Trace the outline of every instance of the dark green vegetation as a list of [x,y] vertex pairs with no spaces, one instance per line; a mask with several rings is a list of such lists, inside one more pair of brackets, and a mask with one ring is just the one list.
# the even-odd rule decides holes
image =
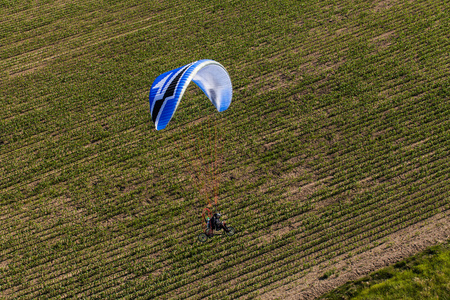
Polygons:
[[419,254],[369,275],[354,282],[350,282],[335,290],[321,297],[321,299],[408,299],[450,299],[450,245],[447,240],[447,243],[439,246],[434,246]]
[[[296,282],[321,263],[332,265],[345,256],[365,252],[400,230],[435,216],[449,217],[450,182],[450,106],[449,9],[442,1],[243,1],[2,1],[0,5],[0,296],[24,299],[63,297],[197,299],[203,297],[230,299],[259,295]],[[200,215],[204,203],[188,173],[188,160],[194,159],[186,141],[200,137],[195,126],[189,130],[183,125],[210,118],[212,112],[206,98],[194,86],[187,92],[175,118],[165,131],[156,132],[150,119],[147,97],[151,83],[160,73],[202,58],[216,59],[228,69],[234,83],[234,101],[229,110],[217,117],[223,139],[223,161],[221,165],[220,208],[238,232],[233,238],[218,238],[199,245]]]

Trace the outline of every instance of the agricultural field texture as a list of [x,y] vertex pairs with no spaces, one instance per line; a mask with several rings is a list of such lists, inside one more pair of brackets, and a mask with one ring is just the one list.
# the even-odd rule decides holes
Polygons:
[[445,243],[431,247],[420,253],[375,272],[356,281],[347,283],[319,298],[324,300],[353,299],[375,299],[380,300],[384,299],[388,300],[395,299],[449,299],[450,295],[450,240]]
[[[360,1],[356,0],[255,1],[182,1],[2,0],[0,10],[0,299],[88,298],[97,299],[310,299],[449,238],[450,221],[450,12],[447,1]],[[203,58],[217,60],[228,70],[235,90],[230,109],[217,115],[207,97],[192,83],[167,129],[156,132],[149,113],[148,93],[154,79],[162,73]],[[234,237],[217,236],[202,244],[196,239],[201,230],[200,218],[211,176],[216,175],[218,206],[226,221],[237,229]],[[213,128],[218,132],[220,147],[216,156],[209,146]]]

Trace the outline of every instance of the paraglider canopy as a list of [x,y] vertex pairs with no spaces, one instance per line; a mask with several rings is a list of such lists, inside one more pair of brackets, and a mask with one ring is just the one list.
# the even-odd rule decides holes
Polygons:
[[150,90],[149,98],[151,115],[157,131],[165,128],[173,116],[187,87],[191,81],[194,81],[210,100],[219,112],[225,111],[229,107],[232,97],[232,87],[231,80],[225,68],[219,63],[213,60],[203,59],[162,74],[155,79]]

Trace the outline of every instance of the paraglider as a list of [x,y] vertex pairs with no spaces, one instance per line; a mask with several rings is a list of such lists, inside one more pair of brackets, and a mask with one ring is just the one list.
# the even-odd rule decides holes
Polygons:
[[[202,59],[159,75],[154,81],[150,90],[149,98],[151,118],[155,125],[156,130],[162,130],[166,128],[173,117],[190,82],[193,81],[203,92],[211,102],[218,112],[222,112],[228,109],[231,103],[232,97],[232,85],[230,77],[225,68],[219,63],[213,60],[207,59]],[[226,225],[219,220],[217,213],[213,215],[209,210],[210,214],[206,219],[203,211],[202,218],[203,233],[199,236],[199,240],[203,241],[212,236],[213,230],[218,230],[223,229],[229,235],[234,234],[234,229],[230,230]],[[212,202],[208,197],[208,207],[212,207]],[[217,206],[217,194],[214,205]]]
[[227,226],[226,222],[220,220],[221,214],[217,212],[213,214],[209,208],[205,207],[202,213],[203,228],[203,232],[198,235],[198,240],[201,242],[205,242],[209,238],[214,237],[214,230],[217,231],[224,230],[224,234],[230,236],[234,235],[235,231],[232,226]]
[[232,98],[232,87],[231,80],[225,68],[219,63],[213,60],[206,59],[194,62],[184,66],[162,74],[157,77],[151,87],[149,98],[151,116],[157,130],[165,129],[172,118],[189,83],[193,81],[206,95],[219,112],[223,112],[230,106]]

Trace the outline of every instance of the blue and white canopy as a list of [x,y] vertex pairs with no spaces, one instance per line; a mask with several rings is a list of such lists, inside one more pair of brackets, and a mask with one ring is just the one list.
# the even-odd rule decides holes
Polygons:
[[157,77],[153,83],[149,93],[150,110],[152,119],[158,131],[165,128],[173,116],[187,87],[191,81],[194,81],[207,96],[219,112],[225,111],[231,103],[232,97],[232,87],[231,80],[225,68],[219,63],[213,60],[203,59],[162,74]]

